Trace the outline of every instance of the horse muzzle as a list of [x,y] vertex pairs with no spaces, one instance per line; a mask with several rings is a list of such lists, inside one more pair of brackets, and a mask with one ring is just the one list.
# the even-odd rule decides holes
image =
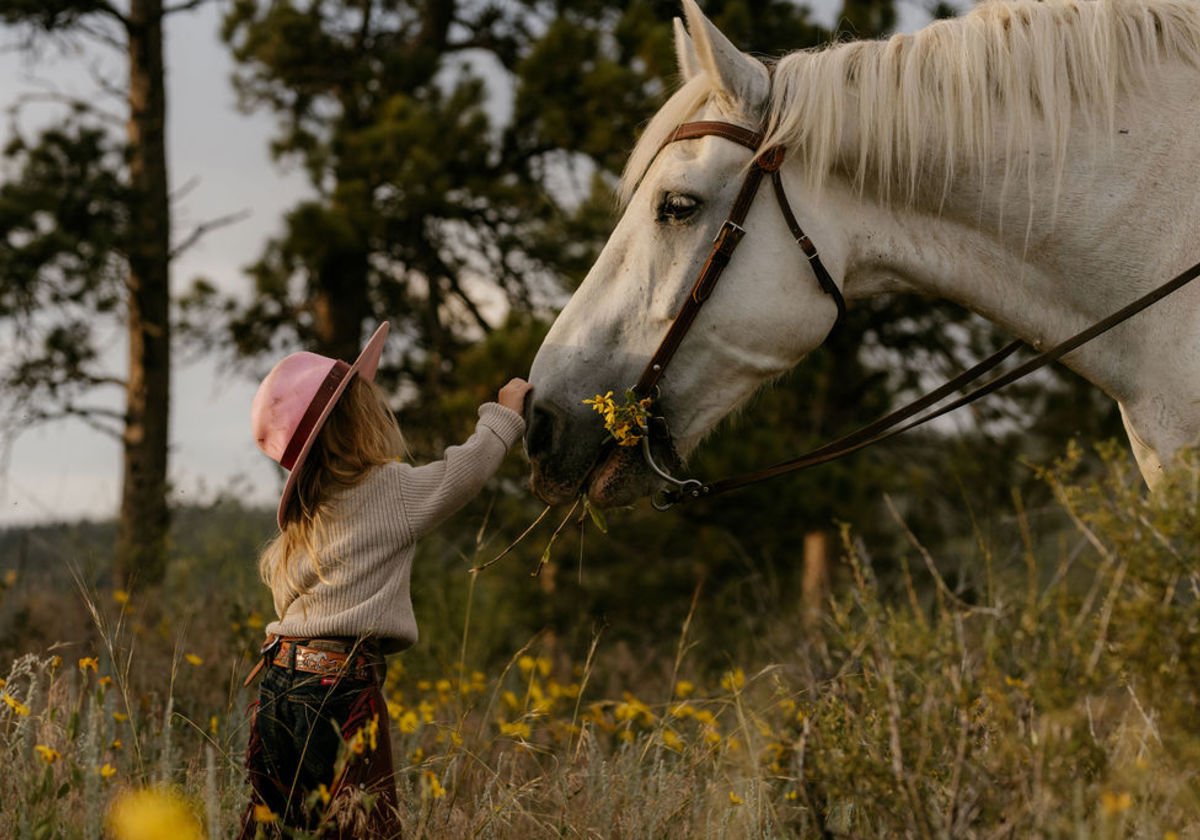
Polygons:
[[[549,401],[537,400],[531,407],[525,445],[531,464],[531,490],[546,504],[561,504],[570,502],[585,493],[590,502],[600,507],[614,507],[634,504],[640,498],[651,495],[659,488],[661,481],[647,463],[641,445],[619,446],[608,437],[592,411],[566,411]],[[651,444],[655,460],[673,469],[679,465],[679,459],[667,434],[654,434]]]

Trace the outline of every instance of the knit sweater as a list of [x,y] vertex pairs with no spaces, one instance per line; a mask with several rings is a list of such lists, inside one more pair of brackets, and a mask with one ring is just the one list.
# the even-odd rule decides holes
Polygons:
[[417,642],[418,632],[410,597],[410,572],[416,541],[474,497],[502,463],[508,449],[522,436],[525,425],[521,415],[496,403],[486,403],[479,408],[479,420],[474,433],[461,445],[448,447],[442,460],[419,467],[394,461],[371,469],[360,483],[339,493],[331,502],[320,555],[320,576],[306,556],[304,582],[307,591],[295,598],[277,588],[272,592],[279,620],[267,624],[267,633],[304,638],[372,636],[380,640],[386,653],[401,650]]

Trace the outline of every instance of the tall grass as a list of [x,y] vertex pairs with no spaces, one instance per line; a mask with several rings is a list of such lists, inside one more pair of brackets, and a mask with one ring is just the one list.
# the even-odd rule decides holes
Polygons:
[[[386,689],[408,838],[1065,837],[1200,837],[1200,459],[1187,455],[1163,492],[1148,498],[1126,458],[1107,452],[1103,474],[1081,479],[1075,450],[1044,473],[1068,528],[1046,528],[1014,498],[1009,541],[975,528],[972,568],[928,552],[893,505],[894,529],[909,545],[900,574],[883,580],[850,525],[842,529],[842,571],[817,634],[804,637],[793,609],[764,595],[760,609],[778,611],[770,638],[731,647],[743,652],[713,672],[692,645],[714,635],[701,594],[675,638],[656,640],[635,651],[598,633],[579,651],[541,634],[486,671],[471,662],[476,638],[495,631],[471,611],[476,579],[463,576],[458,661],[437,670],[427,658],[393,660]],[[120,603],[84,587],[97,639],[93,650],[31,652],[15,660],[1,690],[0,735],[5,784],[0,787],[0,835],[7,837],[100,837],[111,804],[124,790],[175,790],[175,837],[232,835],[246,795],[240,767],[248,694],[237,683],[244,665],[229,658],[230,639],[199,625],[164,636],[140,621],[138,601]],[[244,615],[230,631],[247,653],[262,618]]]

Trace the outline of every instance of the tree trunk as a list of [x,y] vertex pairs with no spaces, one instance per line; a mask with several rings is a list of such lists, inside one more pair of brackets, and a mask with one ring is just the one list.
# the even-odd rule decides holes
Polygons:
[[802,626],[809,638],[817,638],[820,634],[825,601],[829,591],[829,534],[824,531],[812,531],[805,534],[803,550],[802,605],[801,614]]
[[131,0],[128,16],[128,47],[130,67],[129,116],[127,130],[131,195],[128,290],[129,367],[123,469],[123,489],[117,540],[116,575],[119,586],[152,585],[162,582],[166,566],[166,544],[169,519],[166,495],[169,419],[170,355],[169,290],[170,236],[170,211],[166,157],[166,110],[162,0]]

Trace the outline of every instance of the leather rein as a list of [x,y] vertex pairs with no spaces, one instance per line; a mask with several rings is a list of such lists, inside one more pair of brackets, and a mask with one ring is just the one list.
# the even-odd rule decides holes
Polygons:
[[[651,470],[671,486],[655,495],[654,508],[666,510],[682,500],[713,496],[783,475],[823,464],[912,429],[977,400],[1045,366],[1128,319],[1200,276],[1200,262],[1099,322],[979,386],[946,405],[918,418],[920,413],[990,372],[1025,343],[1018,339],[923,396],[851,432],[806,453],[759,470],[707,483],[694,479],[677,479],[654,460],[649,442],[657,427],[669,436],[664,417],[650,416],[648,433],[641,438],[643,456]],[[747,232],[744,223],[763,180],[769,178],[783,219],[810,264],[820,288],[833,299],[838,311],[835,325],[843,319],[847,307],[842,294],[822,262],[815,245],[800,226],[787,198],[780,171],[785,156],[782,146],[759,151],[764,139],[760,132],[722,121],[698,121],[681,124],[662,145],[711,135],[734,142],[756,153],[736,198],[689,293],[632,391],[638,399],[658,397],[658,387],[667,367]]]

